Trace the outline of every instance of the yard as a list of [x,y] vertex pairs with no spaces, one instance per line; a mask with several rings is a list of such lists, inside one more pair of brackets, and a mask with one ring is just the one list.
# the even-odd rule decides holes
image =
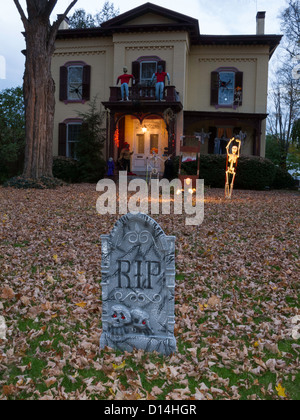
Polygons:
[[0,400],[40,399],[169,400],[279,399],[300,400],[300,341],[297,337],[297,325],[292,323],[300,312],[300,194],[295,191],[270,191],[266,192],[234,191],[232,201],[224,201],[224,191],[220,189],[205,189],[205,221],[200,227],[185,227],[184,216],[175,215],[154,217],[168,235],[176,235],[176,326],[177,352],[169,358],[136,350],[133,354],[116,352],[109,349],[99,351],[99,340],[101,333],[101,234],[109,233],[118,216],[99,216],[95,209],[98,196],[94,185],[84,184],[61,187],[56,190],[20,190],[0,188],[0,316],[4,317],[7,326],[6,341],[0,339]]

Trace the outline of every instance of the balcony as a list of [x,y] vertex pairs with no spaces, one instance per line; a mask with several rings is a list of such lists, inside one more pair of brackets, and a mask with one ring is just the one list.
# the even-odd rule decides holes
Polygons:
[[161,112],[168,108],[172,108],[175,113],[180,112],[183,108],[180,98],[175,86],[165,86],[164,101],[157,101],[155,97],[155,86],[144,86],[138,85],[129,88],[129,101],[122,101],[120,87],[110,87],[110,97],[108,102],[103,102],[103,105],[110,110],[119,111],[124,110],[130,111],[131,109],[135,111],[139,110],[143,112],[155,112],[153,111]]

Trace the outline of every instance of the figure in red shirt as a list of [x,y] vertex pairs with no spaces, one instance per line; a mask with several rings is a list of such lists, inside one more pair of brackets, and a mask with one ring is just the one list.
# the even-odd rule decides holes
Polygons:
[[167,73],[163,71],[163,67],[161,66],[162,65],[158,66],[158,72],[153,74],[152,79],[152,84],[154,80],[156,77],[156,100],[161,101],[163,101],[164,96],[165,80],[166,76],[168,80],[168,84],[170,85],[170,78],[169,73]]
[[129,101],[129,83],[131,78],[133,81],[133,83],[135,83],[135,79],[133,75],[131,74],[127,74],[128,70],[127,67],[125,67],[123,68],[124,74],[118,77],[117,82],[117,86],[120,80],[121,82],[121,89],[122,101],[124,101],[126,96],[126,101]]

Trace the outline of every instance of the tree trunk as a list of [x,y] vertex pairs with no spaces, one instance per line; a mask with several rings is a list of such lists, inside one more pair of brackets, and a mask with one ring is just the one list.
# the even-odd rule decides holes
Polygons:
[[23,91],[24,91],[26,127],[26,145],[25,156],[24,177],[36,179],[42,176],[52,177],[52,165],[53,159],[52,155],[53,143],[53,127],[55,107],[55,85],[51,73],[51,61],[53,52],[52,47],[49,51],[48,39],[49,29],[48,21],[40,17],[31,21],[26,30],[26,43],[27,49]]

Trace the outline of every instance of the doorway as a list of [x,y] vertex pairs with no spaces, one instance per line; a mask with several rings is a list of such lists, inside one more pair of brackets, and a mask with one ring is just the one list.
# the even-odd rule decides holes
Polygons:
[[[132,166],[133,172],[141,172],[145,173],[147,170],[147,164],[153,156],[153,150],[160,158],[164,154],[164,149],[167,145],[167,138],[165,133],[166,131],[163,126],[163,120],[147,120],[141,125],[139,121],[135,121],[135,126],[133,138],[133,149]],[[161,170],[162,166],[159,169]],[[162,161],[159,162],[163,163]]]

